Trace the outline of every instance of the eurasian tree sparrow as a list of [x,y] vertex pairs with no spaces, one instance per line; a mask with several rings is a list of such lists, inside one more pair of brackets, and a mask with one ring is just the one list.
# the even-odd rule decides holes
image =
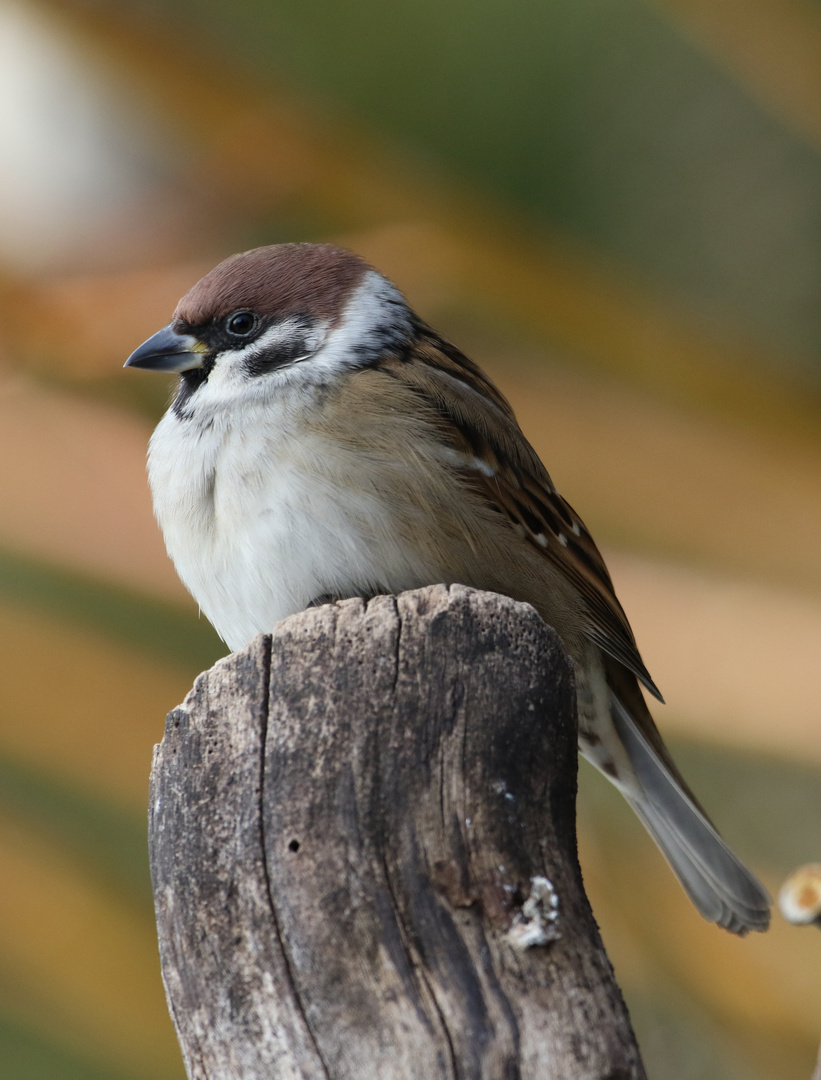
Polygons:
[[719,836],[674,765],[645,704],[638,683],[662,700],[641,658],[603,560],[582,521],[559,493],[520,429],[507,401],[479,368],[414,314],[394,285],[354,254],[329,245],[283,244],[234,255],[212,270],[182,298],[170,323],[133,352],[126,365],[181,374],[177,394],[151,439],[147,465],[156,515],[179,576],[231,650],[318,600],[393,593],[434,583],[460,583],[530,602],[560,635],[576,670],[580,751],[616,785],[642,820],[702,915],[737,934],[768,928],[770,897]]

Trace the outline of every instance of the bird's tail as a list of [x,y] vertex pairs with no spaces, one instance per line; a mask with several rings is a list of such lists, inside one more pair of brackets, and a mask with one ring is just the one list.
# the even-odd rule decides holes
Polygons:
[[749,930],[764,931],[769,925],[771,899],[766,890],[734,854],[716,831],[687,788],[671,761],[654,747],[612,689],[610,693],[612,719],[635,776],[635,783],[619,786],[667,860],[694,904],[705,918],[734,933],[744,936]]

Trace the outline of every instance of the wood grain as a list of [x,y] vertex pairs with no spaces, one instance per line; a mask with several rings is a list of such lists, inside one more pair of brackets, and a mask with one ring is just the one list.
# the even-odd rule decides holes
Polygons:
[[[289,619],[200,677],[184,705],[170,714],[151,778],[150,842],[161,956],[168,1000],[191,1080],[428,1078],[622,1080],[645,1077],[630,1024],[583,890],[575,849],[576,734],[573,677],[557,638],[528,605],[458,586],[436,586],[402,595],[324,605]],[[546,944],[519,947],[541,932]]]

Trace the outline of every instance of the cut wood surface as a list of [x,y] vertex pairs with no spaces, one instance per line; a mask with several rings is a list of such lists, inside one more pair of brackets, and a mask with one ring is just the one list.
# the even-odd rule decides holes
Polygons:
[[201,676],[184,704],[170,714],[152,774],[150,821],[151,858],[164,981],[190,1079],[212,1079],[491,1080],[637,1080],[644,1075],[629,1020],[583,890],[575,841],[576,735],[573,677],[557,637],[527,604],[457,586],[436,586],[395,597],[343,601],[294,616]]

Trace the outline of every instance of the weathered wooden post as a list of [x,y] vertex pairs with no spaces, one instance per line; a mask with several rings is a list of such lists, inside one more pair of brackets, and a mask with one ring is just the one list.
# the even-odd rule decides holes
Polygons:
[[645,1076],[629,1021],[583,890],[575,842],[576,738],[572,675],[556,636],[527,604],[457,586],[436,586],[399,596],[347,601],[296,615],[200,677],[184,705],[170,714],[151,778],[150,846],[161,956],[167,996],[191,1080],[399,1080],[449,1078],[496,1080],[631,1080]]

